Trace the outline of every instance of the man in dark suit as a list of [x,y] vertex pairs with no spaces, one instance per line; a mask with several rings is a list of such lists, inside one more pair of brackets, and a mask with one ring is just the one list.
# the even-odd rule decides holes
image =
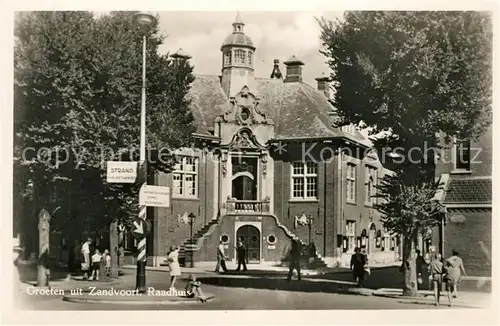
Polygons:
[[290,282],[293,272],[294,269],[297,270],[298,276],[298,280],[301,280],[300,261],[301,255],[301,251],[302,247],[300,242],[297,236],[294,236],[292,239],[291,245],[290,260],[289,271],[287,279]]
[[358,287],[362,287],[365,274],[365,271],[366,259],[365,255],[360,252],[360,248],[355,247],[355,252],[351,257],[350,268],[353,273],[354,280],[358,283]]
[[241,240],[239,240],[237,246],[237,256],[238,266],[236,270],[236,271],[240,271],[240,268],[242,264],[243,266],[243,271],[247,271],[246,262],[245,263],[246,255],[246,248]]

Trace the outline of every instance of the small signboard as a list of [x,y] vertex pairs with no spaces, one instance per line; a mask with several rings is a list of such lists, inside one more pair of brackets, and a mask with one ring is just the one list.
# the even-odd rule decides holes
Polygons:
[[170,207],[170,187],[158,186],[146,185],[141,188],[140,205],[143,205],[157,207]]
[[135,183],[137,176],[137,162],[128,162],[112,161],[108,161],[107,164],[107,175],[106,175],[108,183]]

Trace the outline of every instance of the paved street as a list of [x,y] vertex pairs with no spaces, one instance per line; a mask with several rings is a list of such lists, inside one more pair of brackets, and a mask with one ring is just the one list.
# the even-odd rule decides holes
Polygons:
[[[62,296],[58,295],[44,296],[33,296],[23,295],[22,307],[26,309],[55,310],[174,310],[197,309],[203,310],[272,309],[284,310],[289,309],[434,309],[434,305],[410,303],[403,300],[350,294],[346,294],[343,290],[352,287],[351,281],[343,280],[348,274],[338,274],[335,280],[328,280],[306,277],[300,282],[294,280],[289,283],[280,275],[272,275],[256,278],[256,277],[208,274],[198,275],[198,279],[204,283],[203,290],[207,293],[215,295],[215,299],[205,304],[196,303],[190,304],[161,305],[149,304],[132,305],[91,303],[74,303],[62,301]],[[168,274],[163,272],[151,271],[147,275],[147,285],[158,290],[168,290]],[[135,276],[130,270],[124,277],[125,284],[114,286],[118,289],[133,289]],[[175,286],[179,289],[184,286],[184,279]],[[89,286],[84,282],[80,282],[82,289]],[[444,305],[441,309],[451,309]]]

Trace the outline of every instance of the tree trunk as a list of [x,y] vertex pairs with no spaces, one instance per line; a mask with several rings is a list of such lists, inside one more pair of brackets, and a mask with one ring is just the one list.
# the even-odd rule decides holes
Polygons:
[[39,237],[39,246],[38,265],[37,286],[42,287],[49,286],[50,271],[49,266],[49,253],[50,243],[49,239],[50,235],[50,214],[44,209],[42,209],[38,217],[39,219],[38,227]]
[[418,296],[417,280],[416,265],[415,239],[411,237],[404,237],[403,258],[404,281],[403,296],[409,296],[414,297]]
[[109,235],[109,243],[111,259],[111,277],[113,278],[117,278],[119,277],[118,270],[119,241],[118,228],[118,222],[119,221],[115,220],[110,224]]

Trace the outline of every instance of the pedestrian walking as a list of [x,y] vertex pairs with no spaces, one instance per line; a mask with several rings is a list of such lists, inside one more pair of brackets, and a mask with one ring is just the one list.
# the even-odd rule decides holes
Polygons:
[[301,278],[301,273],[300,260],[301,256],[302,246],[297,236],[293,236],[291,243],[290,260],[289,270],[287,278],[288,281],[290,281],[292,277],[294,269],[295,270],[296,270],[298,275],[298,279],[300,282]]
[[356,247],[355,249],[355,253],[351,256],[350,268],[353,274],[354,281],[356,282],[358,287],[363,287],[363,283],[365,275],[366,256],[365,255],[361,253],[360,248]]
[[92,242],[92,238],[88,238],[87,241],[82,244],[81,249],[81,254],[82,258],[81,269],[84,275],[83,274],[83,278],[87,281],[90,268],[91,261],[90,252],[90,246]]
[[450,289],[448,290],[452,291],[453,298],[457,298],[458,286],[462,278],[462,276],[466,276],[465,270],[463,264],[463,260],[459,257],[459,253],[454,249],[452,251],[452,256],[447,259],[445,263],[445,267],[447,276],[447,284]]
[[[441,259],[442,259],[441,254],[435,252],[435,254],[429,265],[428,269],[433,281],[433,289],[435,301],[435,305],[438,306],[440,305],[440,297],[442,288],[443,280],[445,277],[444,272],[445,274],[444,265]],[[448,292],[449,306],[453,305],[452,304],[451,299],[451,293],[448,288]]]
[[220,267],[222,267],[223,271],[227,273],[227,269],[225,261],[227,257],[225,256],[223,240],[222,242],[221,240],[217,248],[217,263],[215,268],[215,272],[219,272]]
[[167,258],[168,264],[170,271],[170,290],[175,291],[175,283],[178,276],[181,276],[181,271],[180,266],[178,261],[179,249],[177,246],[174,245],[170,247],[170,251],[168,254]]
[[237,254],[237,259],[238,265],[236,271],[240,271],[240,268],[242,264],[243,266],[243,271],[247,271],[246,262],[246,248],[241,240],[239,240],[237,244],[237,250],[236,248]]
[[99,249],[95,249],[94,255],[92,255],[92,258],[91,275],[90,279],[99,280],[99,276],[100,272],[102,258],[103,258],[99,251]]

